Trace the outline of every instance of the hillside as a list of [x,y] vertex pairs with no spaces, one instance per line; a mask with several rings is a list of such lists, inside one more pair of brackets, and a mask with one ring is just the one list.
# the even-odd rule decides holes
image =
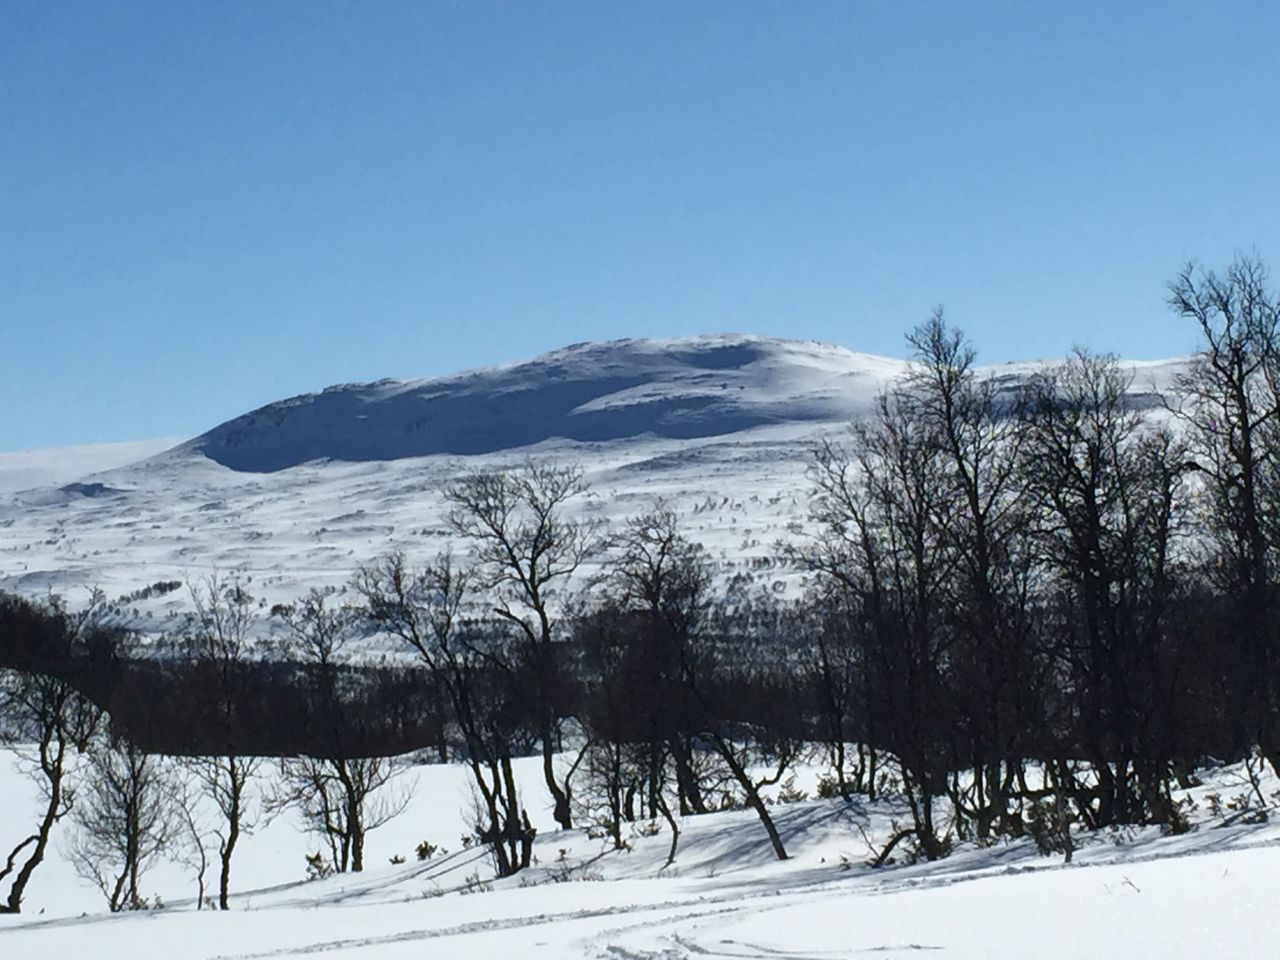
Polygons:
[[[721,560],[786,580],[792,572],[774,568],[775,541],[793,536],[807,509],[805,471],[819,438],[838,435],[907,369],[904,362],[819,343],[740,335],[719,335],[662,341],[626,340],[572,346],[526,361],[425,380],[392,380],[341,386],[275,403],[233,419],[163,453],[116,469],[82,475],[62,470],[54,484],[0,497],[0,588],[33,595],[99,586],[115,597],[156,581],[240,568],[254,577],[255,591],[272,601],[292,599],[309,586],[343,583],[358,564],[396,547],[422,555],[445,545],[438,488],[461,470],[503,467],[535,455],[581,466],[596,495],[581,508],[614,521],[648,508],[660,496],[686,517],[689,530]],[[1134,403],[1149,405],[1171,385],[1182,360],[1132,364]],[[990,366],[980,372],[1012,390],[1044,364],[1029,362]],[[161,615],[182,601],[174,596],[139,607],[139,616]]]
[[474,456],[527,447],[550,440],[598,443],[645,437],[686,440],[723,436],[768,425],[834,422],[856,415],[880,387],[903,370],[902,362],[863,355],[825,344],[743,336],[710,336],[672,341],[625,340],[571,346],[528,361],[426,380],[392,380],[340,386],[274,403],[217,426],[182,448],[239,471],[270,472],[317,460],[378,461],[445,454]]

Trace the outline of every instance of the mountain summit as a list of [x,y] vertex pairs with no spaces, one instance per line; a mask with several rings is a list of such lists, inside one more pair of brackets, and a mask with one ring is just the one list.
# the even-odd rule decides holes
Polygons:
[[839,421],[856,414],[878,390],[906,367],[902,361],[860,354],[829,344],[742,335],[721,335],[665,340],[630,339],[573,345],[524,362],[485,368],[437,378],[343,385],[273,403],[218,426],[182,446],[237,471],[272,472],[317,460],[382,461],[439,454],[472,455],[529,446],[550,439],[601,442],[647,435],[667,439],[692,439],[719,436],[770,424]]

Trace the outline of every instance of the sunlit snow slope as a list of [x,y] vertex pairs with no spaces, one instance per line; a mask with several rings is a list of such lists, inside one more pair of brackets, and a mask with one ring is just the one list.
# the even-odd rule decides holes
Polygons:
[[[440,487],[461,470],[514,465],[533,455],[580,465],[595,494],[577,509],[615,520],[649,508],[659,496],[685,516],[689,532],[727,564],[744,565],[781,583],[794,575],[777,564],[776,541],[794,536],[807,510],[806,469],[819,438],[838,434],[907,369],[904,361],[855,353],[834,345],[738,335],[662,340],[627,340],[571,346],[528,361],[426,380],[393,380],[341,386],[279,402],[238,417],[158,456],[90,476],[57,475],[56,484],[0,496],[0,588],[35,594],[100,586],[115,596],[155,581],[237,569],[252,574],[257,592],[271,601],[291,599],[310,586],[343,583],[358,564],[396,547],[421,556],[445,544]],[[1183,361],[1133,364],[1135,400],[1143,403],[1168,390]],[[1012,391],[1042,364],[1015,362],[982,370]],[[172,595],[139,611],[159,615],[181,600]]]
[[860,355],[829,345],[740,336],[720,336],[671,341],[627,340],[572,346],[526,362],[427,380],[386,380],[371,384],[345,385],[275,403],[220,425],[185,447],[235,470],[262,472],[280,470],[313,460],[378,461],[443,454],[480,455],[530,446],[549,440],[604,442],[646,437],[686,440],[724,436],[767,425],[838,421],[855,414],[884,382],[901,371],[901,362]]

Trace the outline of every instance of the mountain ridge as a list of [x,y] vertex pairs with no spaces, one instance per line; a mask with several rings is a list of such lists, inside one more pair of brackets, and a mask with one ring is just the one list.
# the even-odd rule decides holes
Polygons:
[[[663,340],[633,338],[575,344],[525,360],[472,369],[438,377],[341,384],[270,403],[218,425],[177,448],[180,453],[199,453],[223,466],[242,472],[269,473],[316,461],[370,462],[438,455],[475,456],[534,446],[545,441],[607,442],[649,436],[672,440],[706,439],[771,425],[828,423],[847,420],[865,411],[876,394],[908,370],[908,361],[855,352],[831,343],[741,334],[714,334]],[[986,374],[1017,382],[1046,364],[1038,360],[983,367]],[[1160,370],[1181,362],[1177,359],[1134,364]]]
[[220,424],[182,446],[188,452],[198,452],[220,464],[243,472],[269,473],[317,460],[382,461],[443,454],[468,456],[526,447],[551,439],[590,442],[621,440],[648,434],[675,440],[725,435],[771,424],[825,420],[853,413],[867,390],[858,382],[869,377],[879,383],[899,372],[903,362],[853,353],[835,345],[748,335],[722,334],[666,340],[628,339],[571,345],[530,359],[423,379],[386,379],[364,384],[343,384],[277,401]]

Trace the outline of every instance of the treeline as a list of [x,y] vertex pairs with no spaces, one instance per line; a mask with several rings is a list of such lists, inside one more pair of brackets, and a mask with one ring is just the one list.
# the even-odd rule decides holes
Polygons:
[[[261,754],[291,754],[270,803],[297,807],[329,845],[323,868],[361,870],[365,834],[399,807],[386,757],[413,745],[466,765],[475,787],[474,841],[488,845],[500,876],[530,865],[534,833],[512,761],[532,754],[560,827],[590,825],[623,847],[627,823],[665,824],[676,857],[681,819],[737,804],[753,808],[777,857],[787,856],[765,794],[783,788],[794,763],[819,749],[830,765],[821,790],[830,796],[902,796],[912,817],[879,853],[943,857],[955,842],[1032,834],[1042,847],[1071,853],[1071,829],[1145,823],[1183,830],[1186,816],[1173,797],[1211,759],[1280,764],[1276,563],[1280,524],[1280,305],[1258,260],[1242,257],[1221,274],[1185,269],[1170,286],[1170,307],[1199,330],[1203,348],[1168,394],[1133,392],[1133,376],[1110,357],[1080,352],[1013,389],[978,372],[970,344],[938,314],[909,334],[913,367],[846,436],[815,451],[808,536],[781,552],[807,579],[802,599],[782,599],[742,576],[727,577],[663,506],[608,531],[577,506],[588,493],[576,469],[534,462],[506,472],[466,474],[443,491],[456,550],[419,562],[394,554],[357,572],[346,595],[317,592],[269,613],[285,656],[267,661],[253,644],[265,616],[237,577],[192,585],[194,614],[145,665],[121,662],[119,640],[87,619],[8,598],[0,608],[0,654],[11,667],[5,714],[38,748],[50,811],[0,877],[38,853],[66,807],[59,750],[86,748],[121,763],[140,745],[199,756],[185,763],[219,811],[220,905],[227,906],[230,864]],[[374,635],[395,641],[413,665],[352,668],[352,643]],[[94,855],[119,869],[101,882],[113,908],[137,902],[137,862]],[[81,715],[85,697],[111,710],[116,744],[96,747]],[[58,691],[50,706],[29,694],[34,683]],[[148,712],[136,705],[148,684],[157,691]]]

